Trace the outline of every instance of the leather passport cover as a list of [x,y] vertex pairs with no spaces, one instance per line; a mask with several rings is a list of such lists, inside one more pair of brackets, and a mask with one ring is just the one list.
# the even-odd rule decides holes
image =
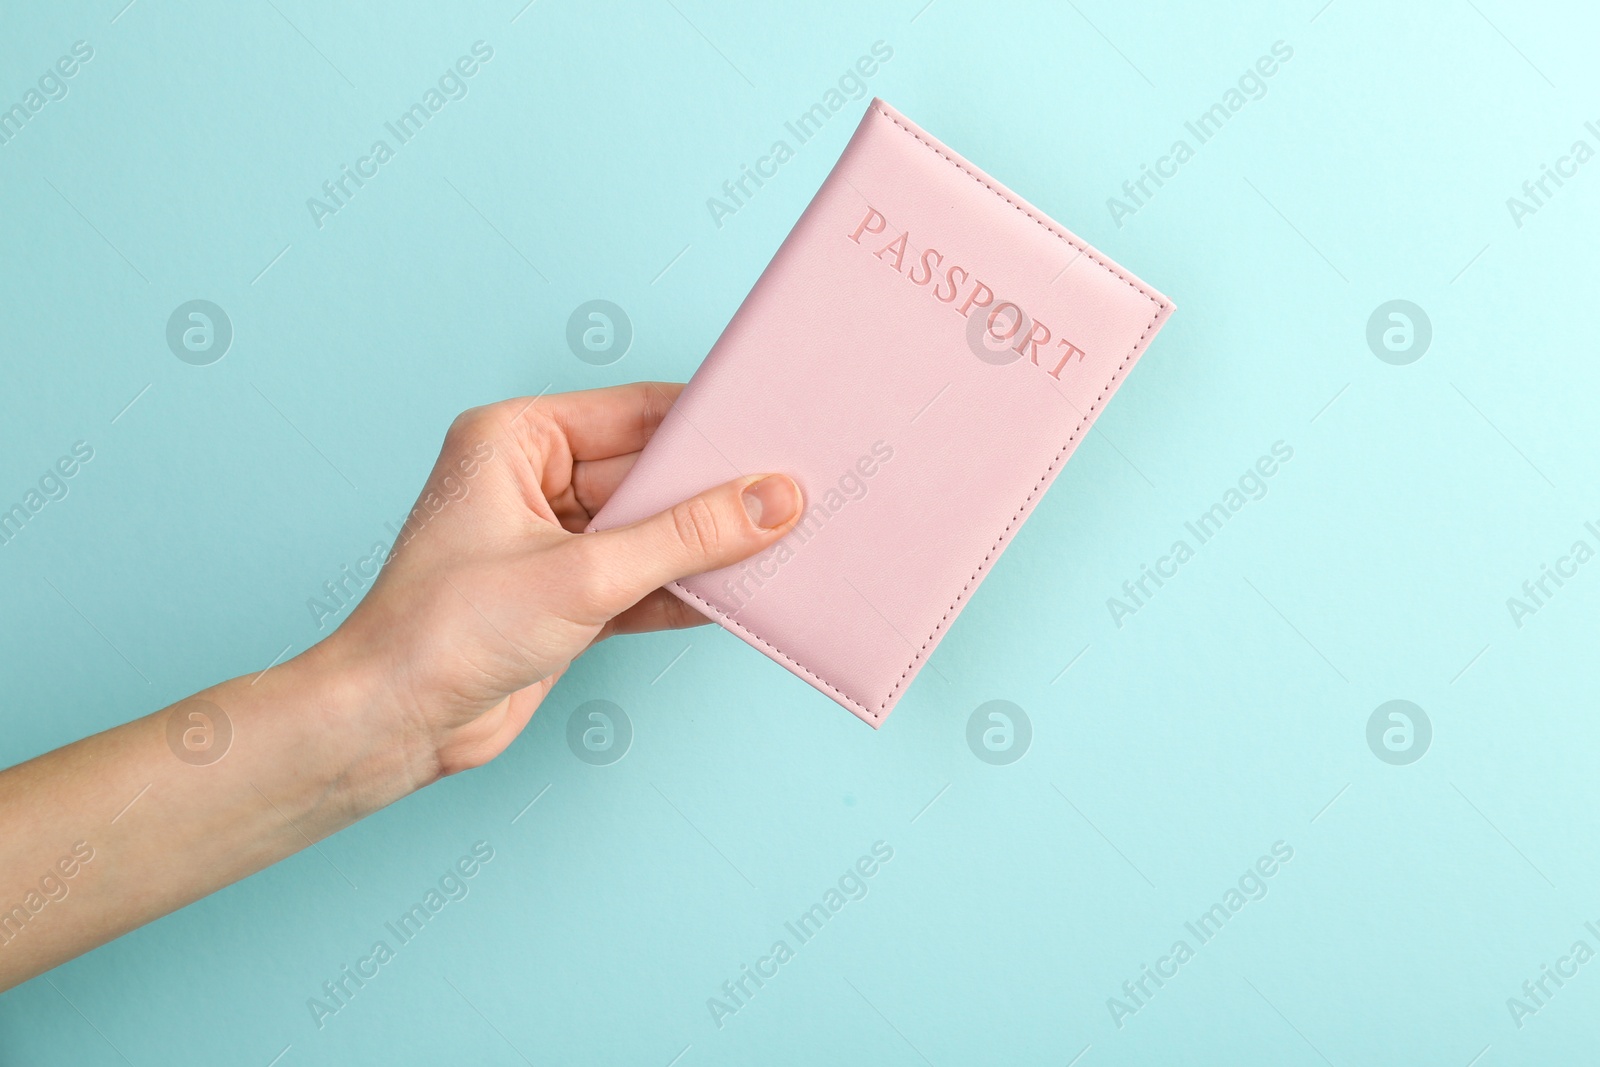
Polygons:
[[783,471],[796,479],[806,499],[803,522],[776,546],[740,564],[671,584],[670,590],[873,726],[881,724],[1173,309],[1171,302],[885,104],[874,99],[840,159],[590,530],[628,524],[740,475]]

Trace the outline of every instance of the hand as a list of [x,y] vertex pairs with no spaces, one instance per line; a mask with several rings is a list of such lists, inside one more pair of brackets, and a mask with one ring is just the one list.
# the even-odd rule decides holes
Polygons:
[[502,402],[471,410],[454,420],[421,498],[372,590],[323,648],[324,653],[362,663],[364,676],[383,679],[413,778],[411,787],[486,762],[509,746],[573,659],[606,636],[694,625],[708,620],[661,586],[673,580],[735,563],[779,541],[801,515],[801,491],[787,475],[749,476],[726,483],[637,524],[603,532],[581,533],[619,484],[683,387],[674,384],[639,383],[619,387]]

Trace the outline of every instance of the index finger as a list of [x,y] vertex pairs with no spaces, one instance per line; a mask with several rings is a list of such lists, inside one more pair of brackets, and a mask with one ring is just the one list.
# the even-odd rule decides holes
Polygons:
[[649,440],[684,387],[682,383],[658,382],[637,382],[603,388],[504,401],[501,405],[516,419],[537,416],[550,420],[562,431],[574,461],[600,460],[636,452]]

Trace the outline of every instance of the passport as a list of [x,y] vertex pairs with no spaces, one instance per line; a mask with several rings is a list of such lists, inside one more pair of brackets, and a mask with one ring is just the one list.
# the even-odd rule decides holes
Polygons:
[[641,520],[699,492],[743,475],[781,471],[796,479],[804,495],[804,516],[784,539],[748,561],[669,584],[675,594],[875,728],[882,724],[1171,313],[1173,303],[879,99],[874,99],[838,161],[590,530],[607,529]]

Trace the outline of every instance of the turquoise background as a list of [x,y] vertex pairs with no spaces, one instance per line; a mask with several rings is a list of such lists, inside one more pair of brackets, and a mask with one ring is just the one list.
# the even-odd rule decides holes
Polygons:
[[[0,764],[27,758],[308,646],[320,636],[305,601],[405,514],[456,411],[507,396],[690,374],[826,173],[866,103],[853,100],[734,217],[714,226],[705,202],[881,39],[894,51],[867,86],[1174,299],[1179,311],[880,733],[728,635],[712,628],[609,643],[579,663],[507,754],[0,998],[0,1062],[96,1064],[590,1063],[1525,1064],[1576,1062],[1595,1048],[1600,962],[1590,962],[1519,1028],[1505,1003],[1600,921],[1595,626],[1600,563],[1589,563],[1519,628],[1505,603],[1598,520],[1594,290],[1600,161],[1589,162],[1519,227],[1505,202],[1600,119],[1593,8],[1481,1],[1194,4],[717,4],[708,0],[350,5],[105,0],[11,6],[0,20],[0,106],[10,107],[79,39],[95,56],[0,152],[0,505],[10,507],[79,439],[96,455],[0,554]],[[496,850],[471,887],[319,1030],[306,1003],[480,839]],[[320,230],[304,204],[479,39],[494,58]],[[1116,627],[1106,603],[1280,440],[1294,458],[1135,615]],[[706,1005],[879,840],[894,857],[739,1013],[716,1026]],[[1280,840],[1294,859],[1121,1028],[1107,1005]],[[1106,204],[1280,40],[1294,57],[1120,227]],[[192,367],[165,345],[168,314],[195,297],[225,308],[236,336],[219,363]],[[624,307],[636,336],[620,362],[592,367],[566,348],[568,314],[597,297]],[[623,707],[635,734],[623,760],[593,767],[567,747],[567,717],[597,698]],[[1014,701],[1033,724],[1024,758],[996,767],[968,750],[967,718],[987,700]],[[1424,708],[1434,736],[1420,761],[1391,766],[1368,749],[1368,716],[1392,698]],[[1367,346],[1367,318],[1392,298],[1420,305],[1434,334],[1420,361],[1391,366]]]

